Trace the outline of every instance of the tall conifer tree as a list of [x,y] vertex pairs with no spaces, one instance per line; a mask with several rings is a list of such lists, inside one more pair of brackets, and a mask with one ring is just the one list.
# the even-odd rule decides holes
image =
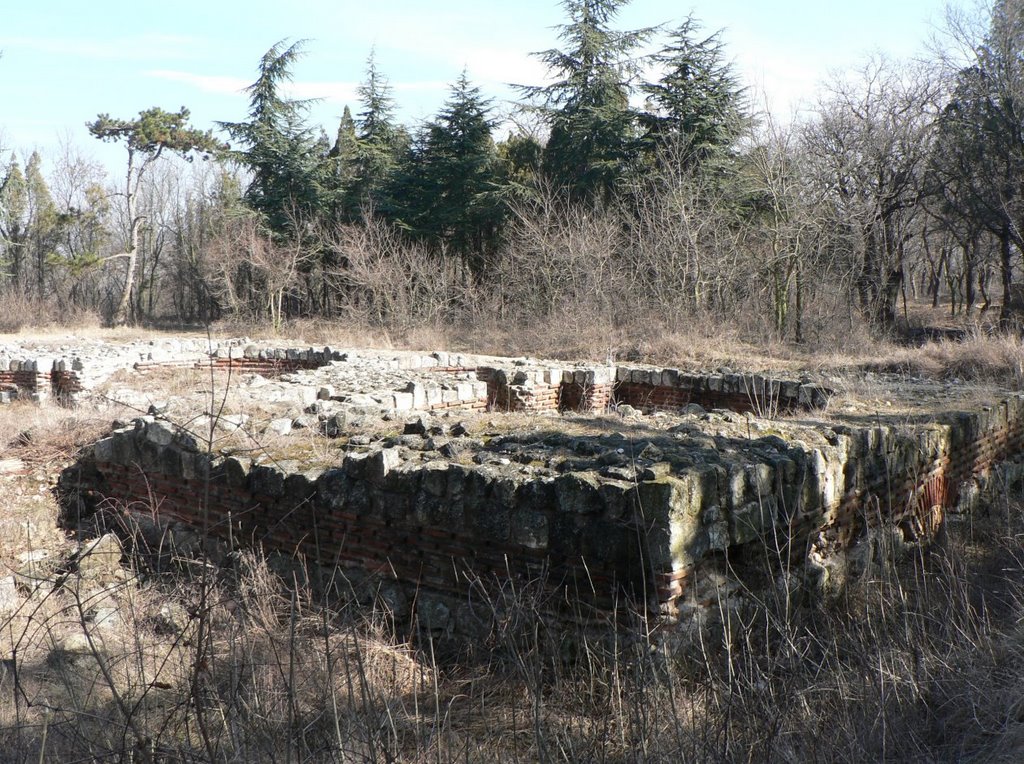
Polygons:
[[491,102],[484,98],[464,72],[451,88],[449,99],[435,120],[428,125],[412,158],[411,165],[400,180],[405,201],[399,214],[403,223],[416,233],[443,242],[453,251],[464,257],[471,270],[478,275],[483,271],[489,246],[493,243],[502,209],[497,188],[497,155],[492,137]]
[[297,215],[316,217],[330,207],[332,186],[325,150],[316,132],[305,120],[311,102],[284,97],[282,87],[293,78],[292,67],[303,54],[303,40],[286,47],[286,41],[282,40],[269,49],[260,60],[258,79],[246,89],[250,99],[248,122],[220,124],[241,147],[233,152],[234,157],[251,171],[253,177],[243,197],[249,205],[264,216],[271,229],[278,234],[288,233]]
[[609,198],[636,154],[636,117],[629,103],[631,80],[638,67],[633,57],[641,42],[649,36],[652,30],[616,31],[611,25],[628,0],[562,0],[570,21],[561,27],[560,36],[566,49],[552,49],[539,54],[555,81],[548,86],[523,88],[525,93],[538,102],[548,121],[550,133],[543,157],[544,172],[552,182],[567,189],[573,198],[596,200]]

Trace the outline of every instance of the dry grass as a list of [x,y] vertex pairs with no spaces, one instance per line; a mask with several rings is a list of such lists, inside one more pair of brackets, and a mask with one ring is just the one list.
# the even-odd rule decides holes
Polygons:
[[[983,514],[950,527],[940,543],[893,566],[864,566],[838,601],[792,600],[763,580],[785,572],[772,561],[748,560],[734,572],[751,583],[742,607],[728,609],[731,624],[702,646],[674,647],[667,635],[635,630],[600,634],[545,622],[528,592],[503,603],[502,616],[473,652],[458,660],[428,640],[410,642],[370,605],[344,599],[321,600],[275,565],[250,553],[236,554],[230,567],[204,565],[201,558],[182,559],[177,573],[155,576],[130,573],[126,580],[100,585],[70,579],[40,588],[0,621],[5,663],[0,692],[17,692],[19,702],[0,711],[0,740],[8,760],[247,761],[709,761],[1019,760],[1024,751],[1024,639],[1020,573],[1024,566],[1024,510],[1006,497]],[[95,610],[112,601],[119,621],[111,628],[97,628]],[[53,447],[55,460],[68,442],[57,427]],[[37,525],[56,508],[51,504],[35,514]],[[11,409],[23,425],[31,412]]]
[[100,326],[100,318],[95,312],[52,300],[44,300],[34,296],[10,291],[0,292],[0,339],[5,334],[17,333],[27,329],[34,331],[65,331],[71,326],[77,330],[84,328],[92,329]]
[[989,334],[976,332],[959,341],[946,340],[929,342],[918,348],[880,346],[873,357],[858,360],[863,367],[937,379],[991,382],[1013,388],[1024,386],[1024,339],[1014,334]]
[[[286,567],[241,550],[212,561],[179,551],[175,573],[143,574],[129,562],[126,579],[100,584],[55,575],[72,547],[56,523],[58,508],[47,488],[55,470],[122,412],[115,408],[70,410],[19,404],[0,409],[0,447],[28,464],[27,474],[0,476],[3,508],[0,530],[0,579],[22,565],[18,555],[43,547],[59,564],[43,566],[44,585],[19,595],[17,609],[0,614],[0,695],[19,701],[0,705],[0,743],[6,761],[204,761],[208,762],[711,761],[1021,760],[1024,756],[1024,497],[1008,489],[981,514],[949,526],[938,543],[889,566],[863,566],[837,600],[806,599],[770,583],[790,573],[773,559],[732,560],[735,575],[749,583],[738,607],[721,607],[727,623],[702,644],[677,647],[668,635],[636,629],[598,634],[544,621],[536,601],[525,593],[502,605],[501,616],[475,650],[460,654],[394,626],[371,598],[325,598],[282,572]],[[778,346],[740,363],[749,349],[736,337],[654,333],[637,355],[644,360],[707,366],[815,368],[835,363],[855,368],[907,358],[938,377],[967,376],[1004,383],[1020,376],[1020,340],[979,335],[960,346],[937,342],[915,351],[880,344],[855,355],[822,357]],[[183,370],[146,380],[153,397],[209,397],[210,374]],[[471,420],[472,434],[551,427],[549,417],[486,415]],[[557,423],[569,434],[621,429],[618,418],[576,417]],[[313,435],[290,447],[331,460],[330,444]],[[555,332],[520,339],[526,344],[558,354]],[[115,625],[100,629],[95,614],[106,606],[117,609]],[[598,333],[573,347],[601,354]],[[282,445],[259,437],[253,447],[278,453]],[[316,341],[341,346],[325,326]]]

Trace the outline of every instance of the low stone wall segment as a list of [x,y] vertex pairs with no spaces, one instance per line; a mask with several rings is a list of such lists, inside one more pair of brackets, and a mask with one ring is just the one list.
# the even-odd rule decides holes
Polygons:
[[481,464],[465,464],[395,447],[374,446],[349,454],[333,469],[308,471],[300,463],[256,463],[240,458],[206,455],[192,436],[162,419],[142,418],[97,443],[76,474],[64,482],[119,501],[153,501],[155,511],[238,542],[253,543],[322,564],[352,566],[383,575],[445,604],[453,619],[443,627],[450,633],[471,635],[455,614],[474,582],[500,587],[503,582],[546,582],[552,611],[579,617],[625,609],[676,621],[702,606],[701,577],[723,559],[741,559],[749,546],[789,560],[818,562],[818,576],[835,573],[831,561],[856,545],[870,527],[896,528],[909,543],[929,536],[948,512],[968,512],[980,486],[997,463],[1018,458],[1024,448],[1024,396],[1017,395],[981,411],[953,413],[934,422],[822,423],[819,441],[766,437],[747,439],[703,436],[688,427],[681,441],[666,439],[658,445],[679,450],[658,454],[658,447],[614,461],[626,440],[585,442],[593,457],[562,472],[530,465],[543,444],[527,443],[518,454],[511,443],[495,446]]
[[118,370],[131,369],[144,377],[166,367],[228,369],[256,391],[274,389],[285,438],[293,420],[342,438],[352,421],[455,411],[607,414],[623,426],[614,436],[571,436],[547,431],[464,444],[449,432],[422,424],[387,442],[353,438],[341,463],[315,470],[300,462],[207,454],[202,438],[158,416],[143,417],[98,442],[62,480],[63,489],[97,502],[142,503],[158,515],[209,530],[210,534],[329,566],[341,565],[384,577],[407,589],[407,600],[437,602],[442,631],[471,637],[478,614],[464,609],[471,589],[546,585],[547,610],[566,618],[609,617],[617,611],[682,622],[709,603],[709,591],[731,590],[753,550],[794,562],[806,578],[841,580],[842,560],[882,526],[912,544],[935,533],[948,514],[968,512],[997,467],[1016,480],[1024,444],[1024,396],[1018,394],[974,411],[928,414],[823,416],[834,393],[821,383],[720,370],[708,374],[636,365],[576,364],[443,353],[345,351],[329,348],[267,347],[242,338],[211,347],[202,343],[133,344],[88,356],[0,348],[0,397],[75,402]]
[[[644,411],[683,409],[689,404],[764,414],[825,407],[832,392],[820,386],[791,380],[776,380],[759,375],[686,373],[680,370],[628,366],[575,364],[567,367],[544,361],[499,359],[436,352],[377,354],[371,365],[384,369],[411,370],[436,376],[472,373],[488,389],[443,400],[409,398],[403,395],[416,390],[397,389],[380,391],[399,394],[390,407],[402,411],[458,407],[480,408],[482,403],[498,411],[601,411],[611,405],[627,404]],[[167,368],[202,368],[279,377],[296,372],[313,372],[306,382],[317,386],[319,378],[330,380],[332,367],[361,360],[351,351],[324,348],[263,347],[243,338],[204,346],[200,341],[131,344],[106,348],[101,352],[52,356],[28,355],[26,350],[0,348],[0,402],[23,398],[71,403],[87,394],[117,371],[132,370],[143,376]]]

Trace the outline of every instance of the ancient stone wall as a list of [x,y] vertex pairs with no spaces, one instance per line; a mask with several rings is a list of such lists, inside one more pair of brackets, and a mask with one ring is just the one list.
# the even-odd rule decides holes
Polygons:
[[584,443],[594,459],[562,472],[535,466],[537,443],[517,461],[491,453],[477,464],[379,446],[349,453],[335,469],[309,471],[295,462],[257,464],[238,458],[206,455],[191,435],[164,421],[145,417],[99,441],[66,483],[118,502],[144,502],[148,511],[184,521],[218,536],[302,556],[321,565],[350,565],[394,579],[422,597],[442,601],[451,618],[438,627],[453,633],[472,634],[457,614],[473,591],[545,581],[549,609],[579,617],[628,609],[673,619],[687,616],[705,600],[702,577],[726,560],[742,561],[752,549],[799,567],[805,559],[817,563],[821,576],[835,571],[824,563],[856,545],[870,527],[887,526],[908,542],[928,537],[946,513],[968,511],[980,484],[996,462],[1020,456],[1024,442],[1024,395],[981,410],[920,421],[821,424],[819,443],[773,436],[743,439],[690,435],[632,455],[615,440]]
[[294,376],[296,385],[336,388],[329,397],[348,400],[352,391],[332,382],[345,367],[350,373],[341,376],[350,383],[362,371],[367,378],[386,370],[413,370],[420,376],[397,387],[371,390],[379,409],[400,411],[490,407],[497,411],[602,411],[611,405],[627,404],[644,411],[679,410],[690,404],[770,415],[797,409],[814,409],[826,406],[831,392],[817,385],[763,377],[759,375],[686,373],[678,369],[656,369],[648,367],[584,364],[563,365],[526,359],[490,359],[446,353],[369,353],[365,359],[331,348],[267,347],[253,344],[244,338],[205,347],[198,341],[116,346],[54,356],[29,355],[23,350],[0,350],[0,400],[10,401],[18,397],[72,403],[118,371],[131,370],[143,376],[158,370],[177,367],[206,368],[275,377]]

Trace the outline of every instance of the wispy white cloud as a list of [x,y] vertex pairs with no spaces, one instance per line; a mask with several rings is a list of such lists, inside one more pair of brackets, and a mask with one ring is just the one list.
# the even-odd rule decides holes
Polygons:
[[182,71],[157,69],[144,71],[145,76],[189,85],[203,92],[227,95],[239,95],[250,83],[241,78],[237,77],[218,75],[202,75]]
[[0,37],[0,47],[12,52],[22,49],[49,55],[67,56],[92,60],[123,60],[190,59],[197,56],[203,45],[202,41],[189,36],[158,34],[142,34],[98,39],[36,36],[16,36]]

